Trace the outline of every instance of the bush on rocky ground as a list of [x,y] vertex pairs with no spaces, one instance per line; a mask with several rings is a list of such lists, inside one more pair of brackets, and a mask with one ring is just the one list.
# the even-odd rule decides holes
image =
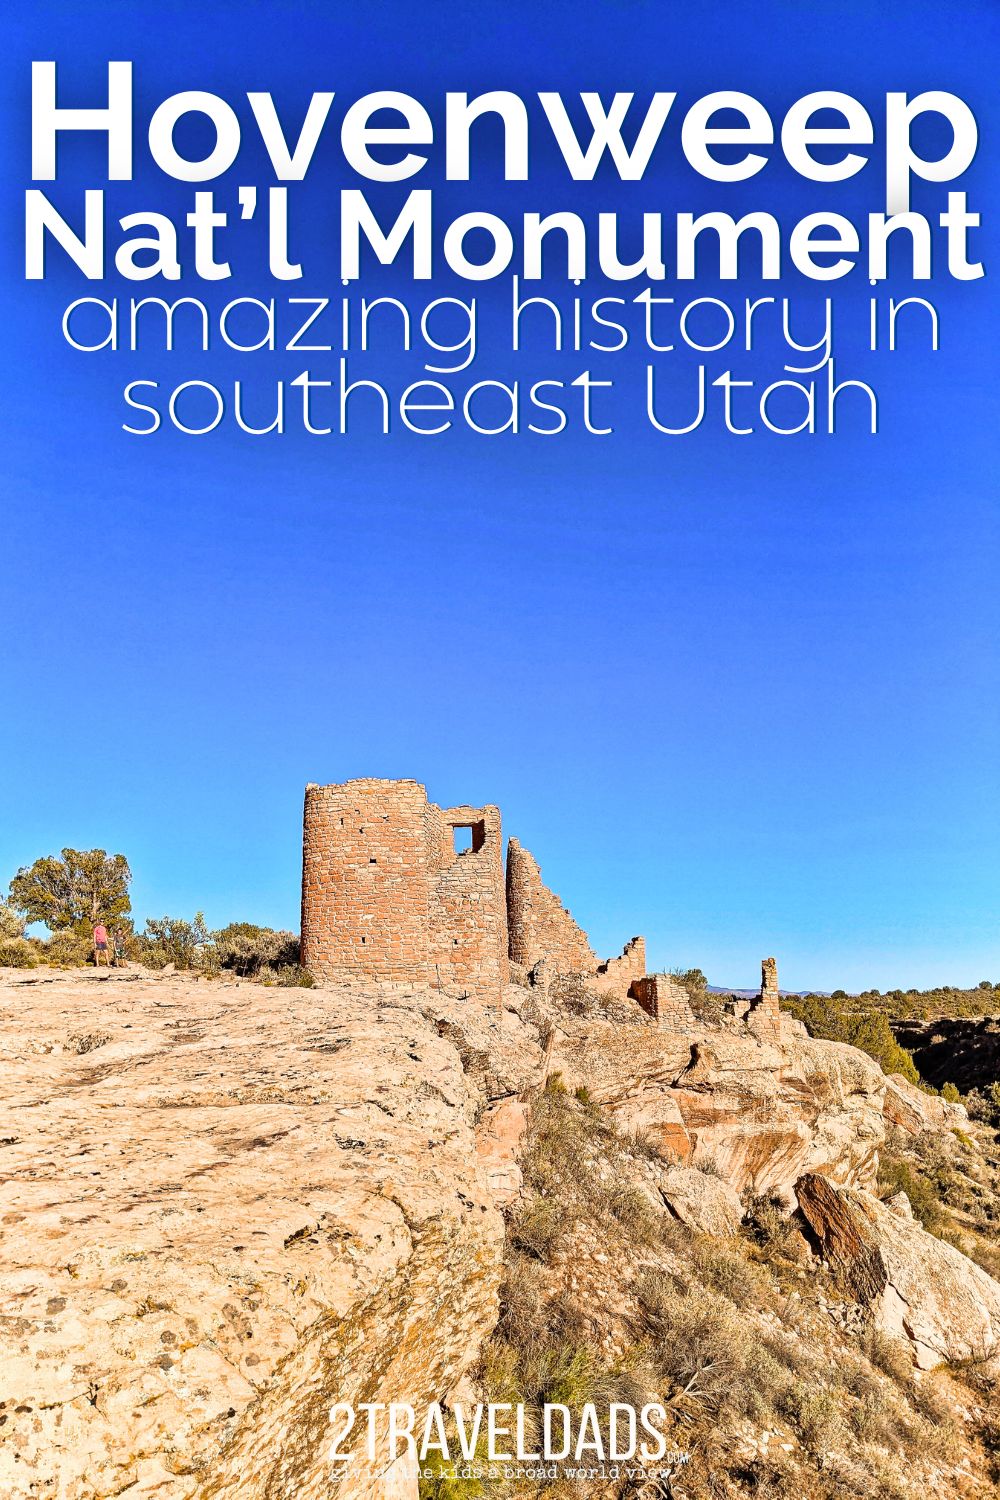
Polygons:
[[314,986],[315,981],[311,973],[297,962],[279,964],[273,967],[267,966],[260,969],[255,977],[257,981],[267,985],[310,988]]
[[865,1052],[875,1060],[886,1074],[900,1074],[913,1084],[919,1083],[919,1075],[911,1054],[896,1042],[886,1015],[878,1009],[853,1008],[849,998],[840,1001],[828,996],[807,995],[782,997],[782,1009],[804,1023],[811,1036],[848,1044]]
[[0,942],[7,941],[23,937],[25,928],[25,920],[6,899],[0,897]]
[[[988,1403],[958,1398],[950,1373],[915,1375],[909,1346],[860,1322],[845,1328],[826,1310],[840,1293],[820,1266],[803,1269],[804,1245],[797,1226],[771,1198],[747,1195],[743,1233],[724,1240],[695,1234],[662,1211],[643,1189],[666,1164],[636,1141],[621,1136],[583,1090],[572,1096],[556,1078],[535,1106],[523,1157],[524,1191],[507,1211],[508,1233],[499,1322],[474,1374],[482,1399],[526,1404],[529,1434],[539,1429],[544,1402],[563,1402],[577,1418],[587,1400],[606,1410],[608,1401],[661,1401],[669,1416],[669,1444],[692,1457],[660,1494],[682,1493],[690,1500],[733,1500],[753,1493],[774,1500],[903,1500],[921,1493],[927,1468],[945,1473],[969,1448],[955,1409],[969,1404],[980,1443],[989,1447]],[[927,1142],[901,1163],[938,1194],[958,1191]],[[487,1483],[482,1492],[506,1500],[547,1492],[554,1496],[581,1492],[570,1480],[540,1485],[522,1480]],[[421,1484],[423,1500],[458,1500],[477,1493],[443,1472]]]
[[264,970],[276,971],[299,965],[300,956],[299,941],[295,934],[243,922],[231,924],[213,934],[215,957],[221,969],[231,970],[241,977],[254,977]]
[[91,961],[93,954],[93,944],[88,938],[72,930],[65,930],[54,933],[48,940],[39,943],[37,951],[42,962],[61,968],[72,968],[84,966]]
[[34,947],[30,941],[21,936],[5,936],[0,933],[0,968],[7,967],[23,969],[35,967],[39,961]]
[[971,1090],[964,1101],[971,1118],[978,1120],[996,1129],[1000,1129],[1000,1082],[993,1082],[983,1090],[976,1088]]
[[918,1221],[930,1232],[959,1249],[1000,1281],[1000,1137],[992,1127],[973,1120],[967,1129],[956,1129],[945,1133],[926,1131],[914,1137],[894,1130],[881,1155],[878,1187],[884,1198],[904,1190]]
[[135,957],[148,968],[161,969],[172,963],[176,969],[185,970],[199,968],[203,954],[211,942],[211,935],[205,923],[203,914],[198,912],[192,921],[170,916],[147,920],[144,932],[135,939],[133,949]]
[[38,960],[33,944],[24,937],[25,922],[22,916],[5,900],[0,897],[0,967],[27,968],[34,967]]
[[233,923],[215,933],[208,930],[203,914],[197,913],[192,921],[173,917],[149,920],[143,933],[130,942],[128,956],[153,969],[162,969],[171,963],[176,969],[195,971],[209,978],[216,978],[225,971],[263,983],[286,986],[312,986],[312,978],[299,962],[299,941],[295,934],[248,923]]

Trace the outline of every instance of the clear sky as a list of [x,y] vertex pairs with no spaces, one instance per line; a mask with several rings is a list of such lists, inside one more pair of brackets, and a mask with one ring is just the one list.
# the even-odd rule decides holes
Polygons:
[[[4,478],[0,516],[3,696],[0,742],[0,887],[20,865],[65,844],[124,851],[134,868],[134,911],[297,926],[302,786],[363,775],[417,777],[441,804],[494,802],[605,955],[643,931],[655,966],[700,965],[714,983],[754,984],[761,955],[775,952],[788,988],[1000,981],[997,332],[997,10],[994,3],[730,3],[284,4],[40,4],[6,7],[0,154]],[[759,97],[778,119],[796,97],[822,87],[856,94],[879,121],[886,90],[949,89],[966,99],[979,119],[981,150],[961,184],[985,221],[974,242],[988,275],[976,283],[891,281],[882,293],[932,295],[942,318],[939,354],[914,337],[891,359],[862,348],[869,286],[861,271],[834,285],[839,375],[870,379],[880,392],[880,435],[847,415],[836,437],[728,436],[715,421],[684,439],[658,435],[642,419],[643,347],[594,372],[616,375],[612,436],[374,435],[363,414],[350,436],[126,435],[120,391],[129,379],[245,381],[260,411],[306,362],[301,354],[76,353],[60,339],[59,317],[74,296],[339,295],[336,198],[349,181],[336,141],[344,107],[381,87],[414,93],[438,120],[445,90],[632,90],[643,105],[655,89],[677,90],[679,113],[705,92],[732,87]],[[23,282],[23,191],[29,184],[29,62],[55,58],[68,103],[99,103],[109,57],[134,60],[138,102],[137,179],[110,194],[113,215],[145,208],[184,215],[193,189],[166,181],[143,148],[149,110],[181,88],[224,95],[249,127],[246,90],[270,89],[297,125],[314,88],[337,91],[329,128],[291,210],[305,281],[277,287],[248,252],[228,284],[87,282],[56,252],[45,282]],[[541,147],[529,183],[503,184],[489,130],[469,184],[441,184],[437,148],[425,179],[443,221],[466,209],[616,211],[634,227],[640,211],[772,210],[787,224],[821,207],[856,216],[880,209],[881,160],[850,182],[827,188],[800,181],[778,161],[738,188],[706,184],[682,163],[675,121],[644,184],[572,184]],[[778,286],[705,280],[658,289],[680,297],[786,295],[807,327],[829,289],[790,272]],[[52,201],[79,220],[82,188],[105,186],[101,143],[81,140],[64,149]],[[511,284],[471,286],[443,273],[425,295],[478,295],[487,334],[500,328]],[[781,373],[769,343],[705,357],[708,367],[766,381]],[[589,360],[547,350],[540,323],[529,338],[520,373],[572,379]],[[657,365],[677,410],[692,403],[696,357],[676,353]],[[400,389],[421,367],[389,346],[355,371]],[[516,373],[511,356],[485,349],[457,384]],[[423,298],[395,271],[366,275],[359,290]],[[221,186],[267,179],[252,150]],[[923,186],[913,207],[936,214],[946,189]],[[593,278],[581,292],[636,294]],[[566,301],[573,290],[550,275],[544,289]],[[404,188],[371,196],[398,205]]]

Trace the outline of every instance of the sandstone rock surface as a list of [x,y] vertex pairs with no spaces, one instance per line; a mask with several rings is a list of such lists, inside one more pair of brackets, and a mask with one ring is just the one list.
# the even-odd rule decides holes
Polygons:
[[928,1369],[944,1360],[989,1359],[1000,1349],[1000,1284],[955,1248],[929,1234],[894,1200],[886,1205],[865,1191],[837,1188],[822,1177],[810,1173],[796,1185],[798,1203],[821,1246],[821,1253],[857,1300],[869,1308],[877,1323],[887,1331],[909,1339],[917,1366]]
[[504,1237],[500,1208],[521,1191],[520,1151],[536,1094],[554,1074],[607,1110],[624,1133],[643,1132],[676,1155],[676,1166],[639,1152],[651,1201],[702,1234],[724,1237],[739,1227],[743,1189],[798,1198],[829,1256],[886,1326],[908,1334],[920,1363],[986,1352],[1000,1339],[1000,1287],[963,1256],[923,1233],[899,1202],[884,1206],[869,1195],[887,1129],[949,1129],[956,1115],[846,1046],[812,1040],[784,1017],[766,1029],[733,1023],[684,1032],[561,1012],[539,988],[510,987],[488,1006],[446,988],[369,982],[312,990],[200,982],[178,974],[56,974],[39,970],[0,978],[0,1495],[9,1500],[333,1500],[415,1494],[411,1476],[356,1460],[341,1480],[328,1461],[333,1402],[443,1401],[462,1384],[495,1320]]
[[[329,1406],[335,1401],[441,1400],[461,1377],[495,1320],[503,1224],[477,1163],[474,1124],[481,1102],[467,1083],[456,1048],[420,1013],[427,996],[359,1000],[349,992],[198,983],[184,978],[59,976],[39,973],[0,981],[0,1089],[2,1093],[0,1236],[0,1493],[8,1500],[93,1500],[114,1495],[169,1500],[326,1500],[331,1495]],[[378,1474],[357,1463],[338,1492],[343,1496],[381,1493]]]
[[656,1185],[663,1203],[675,1217],[699,1233],[720,1238],[737,1233],[743,1217],[743,1208],[738,1194],[728,1183],[692,1168],[668,1167],[659,1174]]
[[899,1074],[893,1074],[888,1079],[886,1088],[885,1113],[888,1120],[911,1134],[917,1134],[926,1129],[943,1130],[962,1125],[968,1118],[966,1109],[960,1103],[953,1103],[924,1091]]
[[781,1025],[780,1034],[765,1040],[741,1026],[707,1029],[700,1035],[675,1035],[652,1028],[617,1029],[606,1023],[563,1019],[557,1027],[551,1063],[570,1087],[585,1084],[594,1099],[608,1108],[622,1130],[642,1130],[688,1165],[712,1163],[737,1191],[776,1192],[792,1203],[794,1183],[807,1171],[821,1172],[837,1183],[866,1186],[874,1184],[879,1148],[886,1137],[886,1077],[867,1055],[848,1046],[809,1038],[800,1027]]

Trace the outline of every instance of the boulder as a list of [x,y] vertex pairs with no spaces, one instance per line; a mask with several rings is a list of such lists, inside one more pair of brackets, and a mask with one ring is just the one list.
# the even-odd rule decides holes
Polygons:
[[699,1233],[719,1237],[731,1236],[738,1232],[743,1216],[743,1208],[738,1195],[728,1183],[696,1169],[678,1166],[664,1168],[658,1175],[655,1184],[663,1204],[673,1216]]
[[885,1096],[885,1113],[887,1121],[910,1134],[916,1135],[925,1130],[943,1130],[961,1126],[968,1121],[967,1111],[961,1104],[949,1102],[916,1086],[900,1074],[892,1074],[887,1081]]
[[505,1002],[502,1007],[482,1006],[448,991],[426,991],[420,1002],[421,1014],[437,1033],[456,1048],[469,1085],[486,1100],[494,1102],[541,1087],[544,1082],[544,1057],[536,1028],[522,1020],[513,1001],[524,993],[512,986],[505,991]]
[[798,1204],[819,1245],[820,1252],[847,1291],[868,1310],[878,1327],[909,1340],[916,1365],[926,1370],[943,1361],[990,1358],[1000,1350],[1000,1284],[954,1247],[932,1236],[908,1215],[898,1193],[889,1206],[863,1190],[839,1188],[818,1174],[807,1174],[795,1185]]
[[500,1206],[506,1205],[519,1195],[522,1184],[522,1175],[519,1164],[521,1148],[529,1117],[528,1107],[518,1099],[512,1098],[493,1105],[485,1111],[476,1128],[476,1148],[477,1158],[494,1202]]

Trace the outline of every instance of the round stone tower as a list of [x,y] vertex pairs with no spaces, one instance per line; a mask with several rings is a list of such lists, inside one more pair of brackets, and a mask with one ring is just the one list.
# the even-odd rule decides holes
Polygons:
[[309,785],[305,793],[302,909],[302,963],[321,983],[351,975],[396,981],[427,980],[427,936],[429,921],[428,804],[424,787],[414,781],[360,779],[337,785]]

